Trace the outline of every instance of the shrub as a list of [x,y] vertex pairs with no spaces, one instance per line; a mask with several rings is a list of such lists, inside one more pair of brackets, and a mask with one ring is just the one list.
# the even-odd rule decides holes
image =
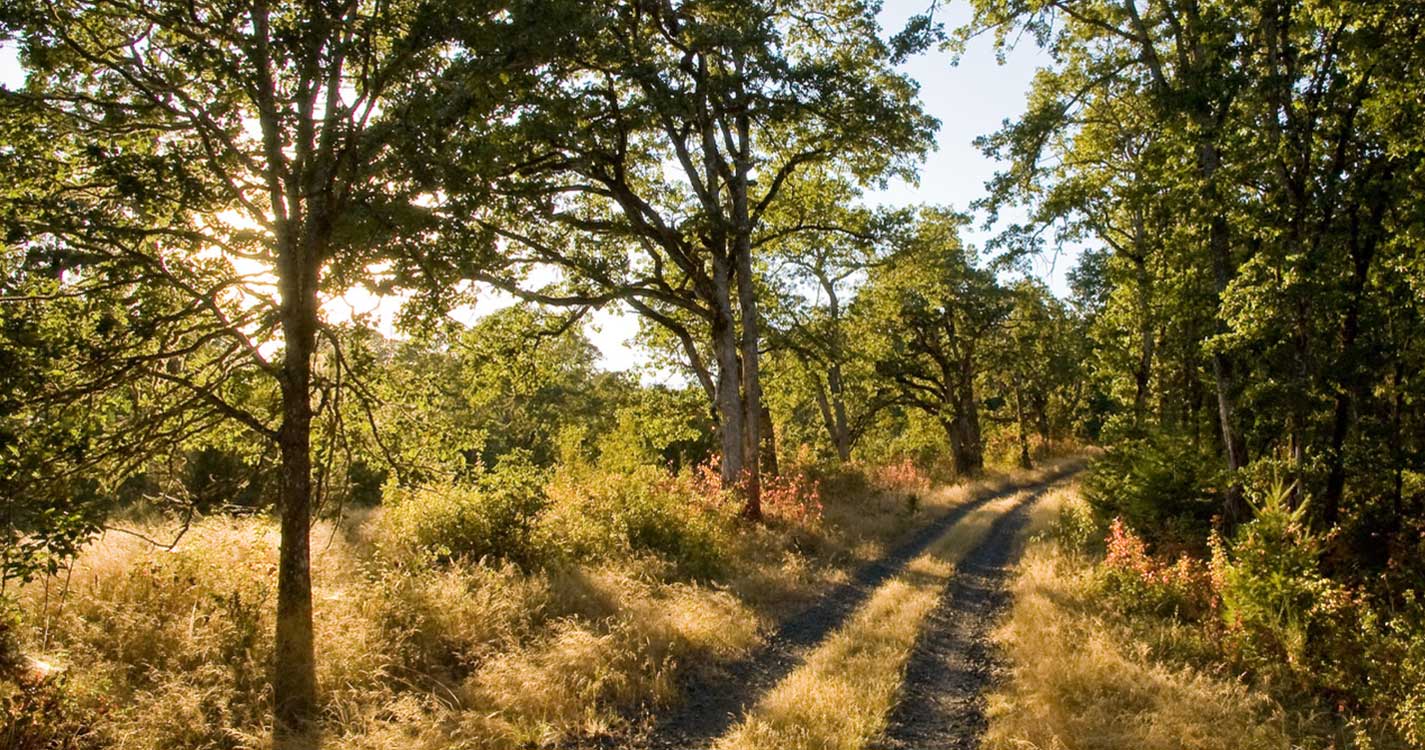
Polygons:
[[85,716],[83,708],[77,705],[67,689],[63,678],[17,671],[0,679],[0,746],[10,750],[79,750],[101,746]]
[[1214,582],[1222,597],[1223,615],[1235,646],[1246,661],[1260,667],[1283,661],[1297,669],[1304,667],[1309,631],[1327,606],[1345,594],[1319,571],[1320,538],[1306,527],[1306,502],[1291,508],[1289,488],[1278,485],[1259,502],[1253,502],[1254,518],[1237,530],[1230,546],[1214,535],[1212,546]]
[[1130,610],[1137,609],[1182,617],[1189,620],[1196,619],[1215,606],[1208,565],[1183,553],[1171,564],[1148,554],[1148,545],[1119,519],[1111,522],[1106,542],[1105,573],[1104,581],[1107,591]]
[[763,476],[761,499],[763,513],[768,519],[787,523],[804,528],[813,528],[820,523],[823,511],[821,481],[814,473],[810,447],[803,445],[794,459],[786,464],[778,476]]
[[1394,730],[1412,747],[1425,747],[1425,604],[1413,590],[1405,593],[1402,608],[1386,623],[1371,662],[1379,667],[1366,677],[1365,683],[1376,690],[1375,703],[1387,708],[1388,718]]
[[1134,440],[1127,440],[1107,451],[1088,471],[1083,482],[1083,495],[1103,518],[1121,518],[1130,527],[1148,536],[1149,540],[1200,546],[1211,527],[1211,521],[1220,506],[1216,494],[1217,477],[1209,468],[1218,462],[1204,457],[1186,441],[1162,435]]
[[883,491],[922,495],[929,491],[933,484],[928,474],[909,457],[903,457],[897,461],[876,466],[869,471],[872,485]]
[[675,475],[649,465],[626,471],[609,472],[587,467],[566,469],[551,482],[550,491],[554,499],[540,526],[549,546],[560,549],[576,559],[591,560],[635,553],[654,553],[673,563],[688,576],[705,577],[715,576],[723,568],[731,506],[723,501],[721,486],[714,471],[696,470]]
[[529,461],[507,456],[496,469],[479,475],[473,485],[451,483],[408,489],[391,486],[387,488],[378,544],[389,558],[396,560],[426,559],[445,562],[458,558],[477,560],[484,558],[507,561],[524,566],[534,566],[546,562],[550,553],[540,545],[536,534],[537,518],[548,503],[540,473]]
[[1382,628],[1364,588],[1353,589],[1324,575],[1319,565],[1326,539],[1308,529],[1308,504],[1304,499],[1293,508],[1291,488],[1278,483],[1252,504],[1254,519],[1238,528],[1230,544],[1215,536],[1212,541],[1214,584],[1221,596],[1225,648],[1229,657],[1256,673],[1285,680],[1299,688],[1328,698],[1340,708],[1350,706],[1355,710],[1374,701],[1365,678],[1382,670],[1371,654],[1379,649]]
[[1103,536],[1102,529],[1090,506],[1074,497],[1059,508],[1059,516],[1054,525],[1053,534],[1065,548],[1078,553],[1088,552]]

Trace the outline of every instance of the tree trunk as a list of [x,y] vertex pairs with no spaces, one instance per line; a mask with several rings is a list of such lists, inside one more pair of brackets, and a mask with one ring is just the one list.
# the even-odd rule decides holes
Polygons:
[[281,457],[280,508],[280,538],[274,671],[275,733],[278,738],[302,735],[314,728],[317,706],[309,538],[312,503],[311,424],[310,377],[317,325],[316,268],[289,253],[285,263],[279,261],[284,341],[281,390],[283,419],[278,436]]
[[751,520],[761,520],[759,452],[760,448],[762,398],[760,382],[760,336],[756,289],[752,266],[751,235],[752,231],[748,191],[751,164],[750,145],[750,120],[745,110],[736,116],[739,150],[736,159],[734,178],[729,186],[732,193],[732,215],[735,228],[733,248],[735,263],[741,331],[741,356],[745,427],[744,442],[746,452],[743,490],[745,494],[744,516]]
[[1049,416],[1047,398],[1042,399],[1033,399],[1032,401],[1037,431],[1040,435],[1043,454],[1047,456],[1052,450],[1052,428]]
[[1155,352],[1154,324],[1152,307],[1153,297],[1152,279],[1147,264],[1145,234],[1141,213],[1136,213],[1134,226],[1133,253],[1130,258],[1134,265],[1138,293],[1140,356],[1134,372],[1135,392],[1133,411],[1133,424],[1135,431],[1143,431],[1148,399],[1150,395],[1152,369]]
[[731,270],[725,260],[714,259],[714,284],[718,298],[713,306],[714,318],[711,328],[717,371],[716,406],[719,418],[719,430],[721,457],[721,479],[726,486],[733,487],[742,481],[745,467],[744,426],[743,403],[740,395],[738,346],[730,300]]
[[983,462],[982,453],[973,430],[967,420],[962,417],[955,417],[948,420],[942,420],[942,424],[947,433],[951,449],[952,467],[957,476],[964,477],[976,476],[983,471]]
[[[1193,449],[1200,449],[1202,444],[1202,429],[1203,423],[1202,412],[1205,399],[1201,377],[1201,369],[1196,350],[1192,344],[1184,350],[1184,390],[1186,401],[1184,408],[1186,412],[1185,418],[1190,426],[1190,438]],[[1189,335],[1189,341],[1196,341],[1196,331]]]
[[[1234,365],[1226,353],[1219,351],[1213,355],[1213,368],[1218,406],[1218,418],[1229,477],[1224,499],[1224,519],[1229,526],[1244,520],[1245,512],[1239,471],[1245,464],[1245,442],[1236,425],[1235,403],[1238,387]],[[1204,195],[1207,210],[1213,212],[1209,225],[1209,252],[1214,275],[1218,314],[1218,328],[1223,326],[1220,318],[1221,300],[1234,274],[1229,235],[1230,228],[1221,210],[1216,181],[1221,158],[1216,145],[1209,139],[1202,143],[1200,149],[1200,171],[1205,184]]]
[[982,438],[978,416],[978,407],[974,394],[972,384],[967,383],[959,390],[952,405],[954,417],[947,421],[941,420],[950,438],[953,468],[958,476],[976,476],[983,472],[984,463]]
[[775,477],[779,475],[779,471],[775,432],[770,408],[763,404],[760,410],[759,426],[762,437],[760,462],[761,468],[771,476]]
[[1404,404],[1404,395],[1402,389],[1402,367],[1398,358],[1393,368],[1392,387],[1393,396],[1390,417],[1393,440],[1391,450],[1393,477],[1391,497],[1391,504],[1394,516],[1392,524],[1394,535],[1398,536],[1404,527],[1406,512],[1404,505],[1403,482],[1405,467],[1405,436],[1402,429],[1402,416]]
[[[1322,505],[1322,522],[1328,530],[1337,522],[1345,484],[1344,444],[1350,428],[1350,418],[1355,400],[1365,401],[1366,384],[1362,382],[1362,364],[1357,360],[1356,343],[1360,329],[1360,318],[1371,267],[1382,231],[1386,202],[1384,198],[1386,191],[1383,187],[1372,196],[1368,223],[1362,228],[1358,212],[1352,212],[1348,241],[1353,273],[1349,285],[1349,304],[1342,321],[1340,336],[1340,360],[1336,373],[1341,380],[1338,385],[1330,448],[1327,455],[1330,468]],[[1395,383],[1398,393],[1399,379],[1399,366],[1397,362]]]
[[851,439],[845,404],[844,383],[839,362],[833,361],[828,368],[828,384],[831,396],[831,403],[835,427],[833,437],[839,460],[843,463],[850,461]]
[[[814,397],[822,417],[823,424],[841,462],[846,464],[850,459],[850,446],[849,433],[844,420],[844,406],[838,396],[837,408],[833,408],[827,393],[827,388],[816,373],[808,371],[808,377],[812,380]],[[804,366],[810,367],[804,361]]]
[[969,394],[962,406],[962,416],[960,420],[964,434],[965,458],[963,462],[964,472],[967,476],[976,476],[982,473],[984,468],[983,446],[982,433],[978,415],[978,405],[973,394]]
[[1032,461],[1029,446],[1026,413],[1023,403],[1022,391],[1016,383],[1015,394],[1015,403],[1018,439],[1020,451],[1019,462],[1021,467],[1027,469],[1032,468]]
[[1344,445],[1350,423],[1349,419],[1351,410],[1352,398],[1349,391],[1344,390],[1337,395],[1333,417],[1331,440],[1328,455],[1329,468],[1326,486],[1322,501],[1321,518],[1323,527],[1329,529],[1337,523],[1339,516],[1339,510],[1344,491],[1345,476]]
[[1245,463],[1245,445],[1242,435],[1235,429],[1234,399],[1236,379],[1230,360],[1221,352],[1213,356],[1213,370],[1215,379],[1218,408],[1218,418],[1227,465],[1230,475],[1224,501],[1224,518],[1230,525],[1245,519],[1245,511],[1242,496],[1242,486],[1238,473]]

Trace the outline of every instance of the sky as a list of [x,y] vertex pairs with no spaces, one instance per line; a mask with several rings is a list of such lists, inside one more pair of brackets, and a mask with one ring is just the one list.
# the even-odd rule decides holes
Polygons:
[[[996,163],[973,146],[973,139],[996,131],[1006,119],[1016,118],[1023,110],[1026,92],[1037,68],[1048,63],[1048,56],[1028,41],[1009,53],[1004,64],[998,63],[990,37],[973,39],[956,64],[946,52],[932,51],[907,61],[900,69],[918,82],[924,109],[940,121],[936,149],[921,167],[918,185],[897,181],[868,195],[869,202],[888,205],[943,204],[965,212],[985,191],[985,183],[996,172]],[[602,353],[604,368],[621,370],[640,365],[643,357],[629,344],[638,326],[631,314],[607,308],[593,315],[589,336]],[[909,16],[925,10],[932,0],[886,0],[879,20],[888,35],[902,28]],[[1067,274],[1075,258],[1061,256],[1037,259],[1032,272],[1045,280],[1056,294],[1067,294]],[[0,45],[0,84],[13,88],[24,82],[13,47]],[[942,0],[935,16],[951,29],[968,20],[968,3]],[[982,229],[983,217],[978,215],[965,231],[967,242],[980,248],[996,231]],[[356,294],[349,305],[359,309],[394,308],[387,304]],[[496,296],[476,306],[475,313],[489,312],[511,302]],[[677,378],[673,373],[647,373],[652,379]]]

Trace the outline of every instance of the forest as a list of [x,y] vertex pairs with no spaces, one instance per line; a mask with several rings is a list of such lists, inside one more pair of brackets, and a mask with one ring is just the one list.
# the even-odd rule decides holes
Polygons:
[[[112,748],[1269,748],[1425,748],[1425,101],[1425,5],[1408,0],[928,0],[888,28],[879,0],[3,0],[0,39],[20,71],[0,94],[0,744],[25,750]],[[920,189],[910,205],[879,200],[890,184],[914,186],[942,128],[907,64],[929,58],[947,78],[976,43],[1005,59],[1034,49],[1042,60],[1015,115],[973,143],[995,171],[971,206]],[[636,365],[612,369],[595,340],[626,321]],[[1046,257],[1073,265],[1058,283],[1041,272]]]

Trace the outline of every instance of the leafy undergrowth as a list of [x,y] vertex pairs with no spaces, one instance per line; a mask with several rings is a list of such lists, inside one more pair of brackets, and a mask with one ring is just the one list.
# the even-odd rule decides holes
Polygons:
[[[1306,684],[1302,672],[1323,669],[1311,661],[1310,651],[1330,650],[1333,664],[1355,659],[1376,665],[1366,670],[1403,697],[1415,694],[1409,672],[1415,656],[1397,646],[1422,643],[1419,633],[1361,640],[1369,615],[1325,629],[1316,614],[1300,609],[1315,592],[1302,581],[1321,582],[1301,570],[1254,570],[1254,560],[1281,560],[1284,556],[1254,554],[1261,547],[1286,542],[1278,510],[1267,507],[1229,543],[1214,540],[1215,560],[1156,557],[1122,520],[1112,522],[1099,549],[1091,513],[1082,499],[1067,497],[1058,520],[1041,519],[1040,527],[1051,531],[1030,544],[1013,583],[1014,604],[996,636],[1009,667],[1009,679],[989,700],[990,728],[984,745],[991,750],[1063,749],[1108,750],[1303,748],[1409,748],[1410,699],[1388,702],[1395,709],[1374,717],[1365,703],[1324,703],[1320,684]],[[1339,605],[1328,595],[1320,601],[1339,618]],[[1382,653],[1402,651],[1388,669]],[[1312,683],[1332,679],[1333,674],[1312,674]],[[1316,646],[1304,643],[1308,629]]]
[[[931,491],[929,479],[904,467],[888,472],[794,467],[769,485],[765,526],[737,521],[737,506],[708,472],[669,473],[654,469],[610,472],[587,466],[543,474],[514,464],[469,485],[388,490],[385,506],[338,524],[319,523],[313,533],[314,595],[325,748],[506,748],[550,746],[582,736],[621,732],[676,698],[679,670],[737,657],[757,645],[766,628],[933,516],[977,494],[1028,478],[1024,474],[993,473],[983,481]],[[0,681],[7,747],[240,748],[268,746],[277,527],[269,519],[211,517],[197,522],[173,552],[112,532],[89,548],[67,574],[25,586],[19,596],[22,625],[6,620],[7,654],[25,653]],[[156,535],[162,524],[138,528]]]

